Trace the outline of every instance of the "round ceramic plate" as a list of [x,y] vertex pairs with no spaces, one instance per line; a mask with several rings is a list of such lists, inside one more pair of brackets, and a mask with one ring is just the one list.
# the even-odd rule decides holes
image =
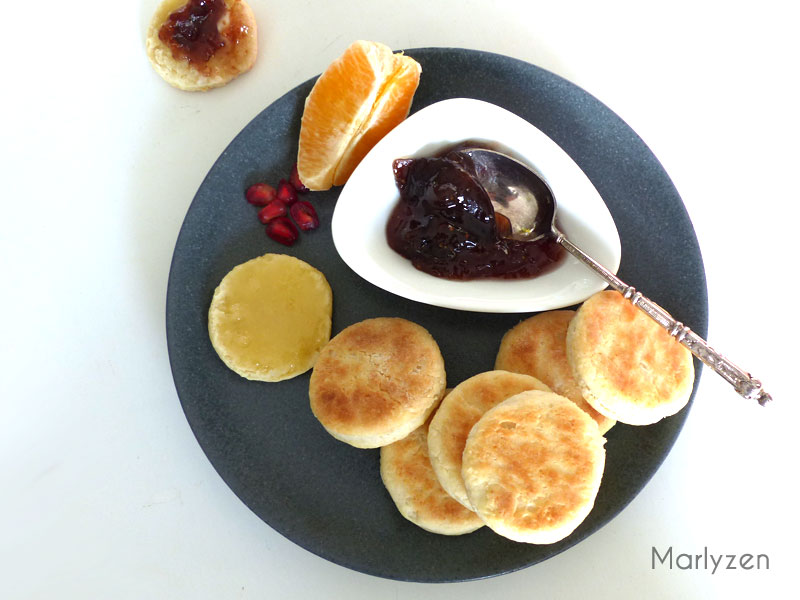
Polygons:
[[[568,537],[557,544],[538,546],[511,542],[484,528],[466,536],[450,537],[428,533],[402,518],[379,479],[379,451],[355,449],[331,438],[311,415],[307,394],[309,374],[275,384],[247,381],[226,368],[212,348],[207,334],[207,313],[213,290],[233,266],[268,252],[290,253],[320,269],[330,282],[334,297],[333,334],[355,322],[375,316],[400,316],[425,326],[441,346],[450,387],[477,373],[491,369],[502,335],[527,314],[485,314],[438,307],[403,299],[364,281],[344,264],[333,247],[330,224],[339,189],[307,195],[319,212],[322,226],[288,249],[268,239],[242,194],[251,183],[286,178],[295,159],[303,103],[314,82],[308,80],[262,111],[233,141],[215,163],[190,206],[176,244],[168,286],[166,324],[170,359],[178,395],[188,420],[205,454],[234,493],[267,524],[305,549],[345,567],[381,577],[422,582],[452,582],[503,574],[543,561],[581,541],[607,523],[635,497],[662,462],[679,433],[689,409],[649,427],[616,426],[608,433],[606,469],[592,514]],[[550,72],[511,58],[472,50],[431,48],[406,51],[421,63],[423,72],[412,112],[446,98],[472,97],[498,105],[529,121],[562,147],[582,169],[608,206],[623,245],[619,274],[703,336],[707,328],[707,301],[703,265],[693,228],[680,198],[666,173],[644,143],[619,117],[586,92]]]

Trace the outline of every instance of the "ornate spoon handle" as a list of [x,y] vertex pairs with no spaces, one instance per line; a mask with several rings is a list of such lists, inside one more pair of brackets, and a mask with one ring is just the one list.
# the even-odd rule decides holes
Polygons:
[[705,364],[714,370],[732,385],[739,394],[748,399],[753,399],[763,406],[773,398],[763,390],[761,382],[757,380],[710,347],[707,342],[682,323],[676,320],[664,309],[640,293],[632,286],[627,285],[615,275],[573,244],[560,232],[554,229],[556,241],[575,257],[602,277],[607,283],[658,323]]

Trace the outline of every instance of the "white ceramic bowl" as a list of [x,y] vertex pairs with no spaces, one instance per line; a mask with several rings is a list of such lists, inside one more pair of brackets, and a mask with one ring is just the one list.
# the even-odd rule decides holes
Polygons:
[[384,137],[360,163],[341,192],[332,219],[333,242],[342,259],[359,275],[376,286],[403,297],[432,305],[471,311],[506,313],[543,311],[577,304],[606,287],[605,282],[570,255],[550,272],[531,279],[517,280],[489,279],[458,281],[439,278],[420,271],[388,246],[385,232],[387,221],[399,197],[392,170],[392,161],[397,158],[430,156],[453,144],[468,140],[496,142],[516,158],[534,168],[550,184],[558,203],[558,219],[560,227],[571,241],[614,273],[620,262],[620,241],[614,222],[603,200],[581,169],[557,144],[531,124],[505,109],[479,100],[459,98],[438,102],[415,113]]

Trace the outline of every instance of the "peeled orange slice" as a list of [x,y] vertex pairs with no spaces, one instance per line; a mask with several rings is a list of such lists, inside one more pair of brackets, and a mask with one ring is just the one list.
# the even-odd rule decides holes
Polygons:
[[299,177],[305,186],[312,190],[323,190],[345,183],[356,166],[372,147],[387,133],[406,118],[419,82],[421,67],[414,59],[400,54],[395,54],[384,44],[366,41],[356,41],[324,71],[315,84],[307,98],[301,124],[297,164]]

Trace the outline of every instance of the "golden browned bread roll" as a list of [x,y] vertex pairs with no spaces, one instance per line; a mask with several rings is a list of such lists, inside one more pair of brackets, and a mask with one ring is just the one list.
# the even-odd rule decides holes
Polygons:
[[566,346],[567,328],[576,311],[558,310],[540,313],[522,321],[507,332],[502,339],[495,363],[495,368],[530,375],[540,380],[557,393],[570,399],[589,414],[598,424],[601,434],[605,433],[615,424],[614,420],[598,412],[584,399],[579,386],[574,377],[567,358]]
[[548,387],[538,380],[528,375],[495,370],[478,374],[457,385],[444,399],[433,417],[428,433],[428,444],[431,462],[437,477],[443,488],[455,499],[467,508],[472,508],[461,476],[462,456],[467,437],[471,429],[484,413],[507,398],[522,391],[535,389],[549,391]]
[[616,291],[604,291],[596,294],[584,302],[569,325],[567,339],[567,357],[584,398],[599,412],[618,421],[634,425],[644,425],[654,423],[681,410],[688,402],[693,388],[694,372],[692,354],[659,325]]
[[340,440],[357,447],[370,448],[382,446],[401,439],[423,424],[444,393],[446,382],[444,362],[437,343],[423,327],[408,320],[397,318],[374,318],[356,323],[344,329],[331,340],[323,350],[312,372],[309,389],[310,403],[313,413],[329,433]]
[[321,272],[297,258],[280,254],[267,254],[237,266],[226,275],[214,292],[208,315],[209,336],[214,349],[226,365],[241,376],[248,379],[273,382],[291,378],[310,369],[330,337],[331,326],[332,294],[329,284]]
[[429,459],[427,443],[427,433],[430,419],[403,439],[382,447],[380,451],[380,469],[382,480],[401,514],[407,519],[422,528],[432,532],[447,535],[460,535],[469,533],[483,526],[482,520],[472,511],[466,508],[452,498],[441,486],[436,477]]
[[554,543],[569,535],[585,518],[591,510],[601,482],[605,459],[604,438],[599,432],[596,422],[567,398],[553,393],[534,390],[515,395],[488,411],[471,430],[464,450],[462,473],[470,502],[481,519],[495,532],[516,541],[538,544]]
[[146,50],[151,63],[160,76],[173,86],[186,91],[203,91],[224,85],[241,74],[251,69],[257,57],[257,30],[254,14],[245,0],[163,0],[153,16],[146,37]]

